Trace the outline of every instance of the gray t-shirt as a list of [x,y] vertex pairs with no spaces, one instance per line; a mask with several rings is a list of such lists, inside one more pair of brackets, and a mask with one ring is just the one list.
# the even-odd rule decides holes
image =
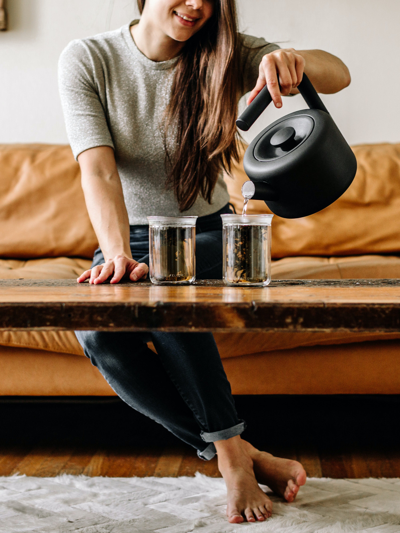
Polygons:
[[[114,150],[130,224],[147,224],[147,216],[161,215],[166,216],[192,215],[203,216],[211,214],[222,208],[229,200],[229,195],[221,172],[213,193],[211,205],[199,195],[193,206],[181,214],[173,191],[166,188],[165,154],[160,124],[160,120],[170,97],[174,68],[177,58],[166,61],[156,62],[149,59],[139,51],[130,32],[130,26],[139,21],[135,20],[117,30],[70,42],[61,55],[59,61],[59,88],[69,141],[75,158],[83,151],[98,146],[111,146]],[[257,79],[262,56],[279,48],[276,44],[268,43],[262,38],[240,35],[246,45],[242,47],[242,63],[245,93],[253,88]]]

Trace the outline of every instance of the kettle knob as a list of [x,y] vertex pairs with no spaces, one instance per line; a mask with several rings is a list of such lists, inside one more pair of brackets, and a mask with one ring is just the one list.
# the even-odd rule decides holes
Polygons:
[[284,127],[275,133],[270,140],[270,144],[275,147],[279,147],[284,148],[290,146],[296,134],[295,128],[291,127]]

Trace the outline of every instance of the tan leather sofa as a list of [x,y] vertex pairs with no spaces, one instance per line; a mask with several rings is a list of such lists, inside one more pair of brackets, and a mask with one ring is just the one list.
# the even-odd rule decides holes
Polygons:
[[[314,216],[295,220],[286,220],[273,217],[272,274],[274,279],[313,278],[400,278],[400,143],[354,146],[359,168],[354,184],[335,204]],[[98,244],[87,214],[80,183],[80,171],[67,145],[20,145],[0,145],[0,279],[34,278],[75,278],[84,270],[90,267],[92,254]],[[267,333],[215,334],[216,339],[234,394],[400,394],[400,332],[388,335],[335,333]],[[98,371],[83,354],[73,332],[0,332],[0,395],[80,395],[111,396],[115,394]],[[234,170],[235,178],[226,177],[232,200],[239,212],[242,202],[239,189],[246,177],[240,165]],[[248,213],[267,212],[264,202],[252,201]]]

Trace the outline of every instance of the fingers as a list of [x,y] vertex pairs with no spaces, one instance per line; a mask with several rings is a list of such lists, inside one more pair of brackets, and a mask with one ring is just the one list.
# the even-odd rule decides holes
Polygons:
[[93,267],[90,271],[90,275],[89,284],[98,284],[102,283],[108,279],[112,274],[114,270],[114,266],[112,262],[113,261],[109,261],[104,264]]
[[305,59],[293,49],[280,49],[266,55],[262,59],[259,70],[259,76],[255,87],[251,92],[247,102],[249,105],[266,84],[275,106],[278,108],[282,107],[282,100],[281,96],[288,96],[292,90],[297,87],[302,80],[305,66]]
[[281,91],[280,91],[282,95],[287,96],[290,92],[292,88],[297,82],[297,75],[296,71],[294,67],[294,61],[293,54],[283,50],[278,50],[274,59],[276,72],[278,76]]
[[91,272],[91,270],[88,270],[84,272],[77,278],[77,282],[80,283],[84,282],[86,279],[90,278]]
[[112,273],[113,273],[113,264],[111,264],[107,262],[107,263],[92,268],[92,272],[89,283],[93,284],[97,284],[102,283],[107,280]]
[[133,281],[136,281],[142,278],[146,279],[148,271],[149,270],[147,264],[143,263],[137,263],[132,271],[130,275],[130,279]]
[[264,71],[260,69],[259,77],[256,84],[256,85],[252,91],[251,92],[247,101],[248,106],[251,102],[258,94],[263,88],[266,84],[266,81]]
[[86,271],[77,278],[77,282],[81,283],[88,279],[90,284],[100,284],[109,279],[111,284],[118,283],[122,278],[127,277],[132,281],[136,281],[142,278],[146,279],[149,270],[147,264],[143,263],[139,263],[132,259],[125,256],[119,255],[101,265],[96,266],[91,269]]
[[296,87],[302,82],[305,66],[305,60],[301,55],[297,54],[296,55],[296,61],[295,66],[297,79],[297,83]]
[[115,261],[114,270],[114,274],[112,278],[110,280],[110,284],[117,283],[122,279],[126,272],[126,264],[120,261],[116,260]]
[[278,108],[282,107],[281,91],[279,85],[277,71],[276,58],[271,54],[267,54],[269,55],[264,56],[260,66],[263,70],[267,86],[275,106]]

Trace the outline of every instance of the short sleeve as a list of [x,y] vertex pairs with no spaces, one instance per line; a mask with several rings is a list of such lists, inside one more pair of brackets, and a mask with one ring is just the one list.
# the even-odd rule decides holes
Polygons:
[[104,79],[100,72],[102,66],[90,52],[84,41],[76,40],[70,43],[63,51],[59,59],[58,68],[58,76],[59,90],[64,116],[68,139],[75,158],[82,152],[90,148],[101,146],[109,146],[115,149],[107,121],[105,109],[106,108],[105,91],[101,90],[98,80]]
[[253,89],[257,81],[259,73],[259,66],[263,56],[276,50],[280,49],[279,45],[267,42],[264,38],[259,38],[244,34],[240,34],[241,52],[241,61],[243,77],[243,94],[245,94]]

